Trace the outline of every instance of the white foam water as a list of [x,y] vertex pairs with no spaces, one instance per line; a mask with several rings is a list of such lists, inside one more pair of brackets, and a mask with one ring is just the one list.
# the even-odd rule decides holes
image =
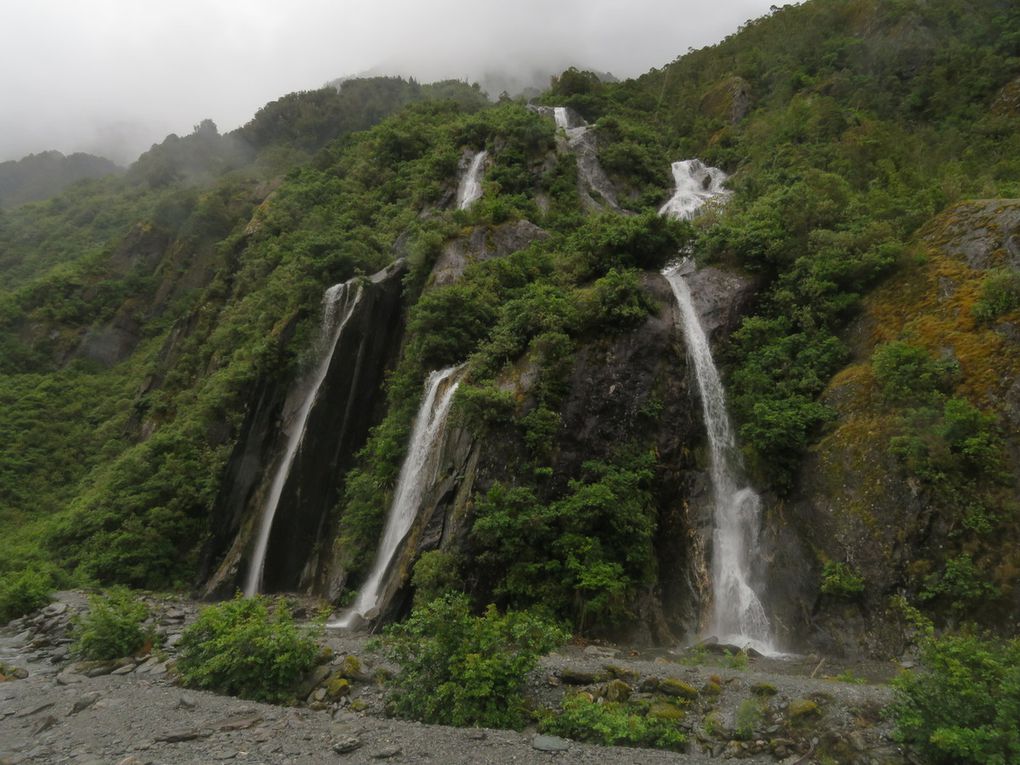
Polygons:
[[457,196],[457,209],[466,210],[476,201],[481,198],[482,194],[481,180],[484,163],[488,153],[484,150],[475,154],[468,169],[459,184]]
[[733,193],[723,187],[728,177],[721,169],[707,166],[697,159],[689,159],[676,162],[671,165],[675,184],[674,194],[659,210],[660,215],[686,220],[693,218],[706,203],[714,199],[723,200]]
[[323,299],[323,314],[320,333],[321,350],[319,362],[310,378],[302,379],[297,390],[305,390],[297,414],[291,418],[287,434],[287,444],[283,459],[278,465],[260,515],[255,545],[249,564],[243,591],[245,595],[250,597],[260,592],[269,537],[282,493],[305,432],[309,415],[329,368],[339,338],[362,296],[363,289],[356,279],[332,286],[325,291]]
[[425,390],[415,421],[407,453],[403,463],[373,567],[361,588],[355,603],[347,612],[327,625],[332,628],[349,628],[376,616],[385,576],[400,545],[410,529],[419,511],[422,499],[435,480],[447,418],[459,381],[458,377],[461,367],[455,366],[432,372],[427,379]]

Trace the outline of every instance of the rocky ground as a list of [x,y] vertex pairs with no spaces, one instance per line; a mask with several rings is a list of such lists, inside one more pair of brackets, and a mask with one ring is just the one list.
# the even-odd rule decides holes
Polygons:
[[607,763],[708,762],[731,758],[750,763],[849,763],[856,765],[903,763],[903,756],[889,738],[889,726],[880,713],[891,696],[883,681],[893,669],[885,666],[836,667],[815,657],[772,659],[728,655],[721,647],[709,646],[686,652],[639,653],[611,646],[570,646],[545,658],[529,679],[529,694],[535,703],[555,708],[566,693],[587,693],[592,698],[644,700],[659,714],[679,718],[691,741],[688,754],[597,746],[527,732],[444,728],[385,718],[385,677],[391,669],[360,636],[327,635],[332,657],[311,675],[301,690],[302,706],[275,706],[178,688],[173,681],[173,653],[182,629],[197,614],[198,605],[183,599],[149,599],[163,643],[151,656],[104,663],[77,663],[69,654],[69,618],[87,607],[83,593],[67,592],[41,611],[11,623],[0,635],[0,689],[0,765],[28,763],[106,763],[113,765],[239,762],[277,764],[400,762],[471,763]]

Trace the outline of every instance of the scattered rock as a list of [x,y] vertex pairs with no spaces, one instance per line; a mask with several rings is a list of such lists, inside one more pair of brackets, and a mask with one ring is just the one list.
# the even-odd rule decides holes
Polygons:
[[97,702],[101,698],[101,694],[97,692],[88,692],[90,693],[83,694],[73,705],[68,715],[73,715],[85,710]]
[[399,746],[393,745],[395,746],[390,746],[377,750],[370,755],[374,759],[389,759],[398,756],[402,753],[402,748]]
[[334,751],[340,754],[344,754],[355,751],[362,746],[362,741],[356,737],[352,736],[345,736],[335,740],[332,747]]
[[588,656],[603,658],[613,658],[619,655],[619,649],[601,646],[590,645],[590,646],[585,647],[583,653]]
[[55,726],[58,722],[56,717],[52,715],[45,717],[34,731],[34,735],[38,735],[47,730]]
[[189,741],[201,738],[205,738],[211,736],[213,731],[205,729],[185,729],[171,732],[155,738],[156,742],[175,743]]
[[570,747],[570,741],[556,736],[538,734],[532,739],[532,747],[538,751],[553,752],[567,751]]

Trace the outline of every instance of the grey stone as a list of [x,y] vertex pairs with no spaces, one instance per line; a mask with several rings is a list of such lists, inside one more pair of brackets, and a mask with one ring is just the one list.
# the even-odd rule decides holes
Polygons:
[[362,746],[361,740],[354,736],[346,736],[335,739],[332,747],[334,751],[340,754],[345,754],[354,751]]
[[402,748],[396,745],[392,745],[375,751],[370,754],[373,759],[388,759],[399,756],[402,752]]
[[570,747],[570,741],[556,736],[544,735],[539,734],[534,736],[532,743],[533,748],[540,751],[553,752],[567,751]]
[[101,694],[98,692],[88,692],[90,693],[83,694],[73,705],[68,715],[73,715],[85,710],[97,702],[101,698]]

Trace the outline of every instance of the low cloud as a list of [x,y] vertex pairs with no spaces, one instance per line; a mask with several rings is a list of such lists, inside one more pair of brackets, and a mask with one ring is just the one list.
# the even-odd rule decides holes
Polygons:
[[414,75],[421,81],[449,78],[476,80],[492,72],[527,82],[537,72],[554,72],[572,64],[628,77],[667,63],[688,49],[718,41],[748,19],[768,13],[768,1],[738,0],[724,3],[683,0],[580,0],[496,2],[489,0],[375,0],[366,3],[347,0],[177,0],[173,3],[141,3],[130,0],[40,0],[7,7],[0,33],[0,161],[48,149],[96,152],[126,163],[170,132],[186,133],[203,118],[210,117],[225,131],[245,123],[262,104],[288,92],[318,87],[335,78],[372,70]]

